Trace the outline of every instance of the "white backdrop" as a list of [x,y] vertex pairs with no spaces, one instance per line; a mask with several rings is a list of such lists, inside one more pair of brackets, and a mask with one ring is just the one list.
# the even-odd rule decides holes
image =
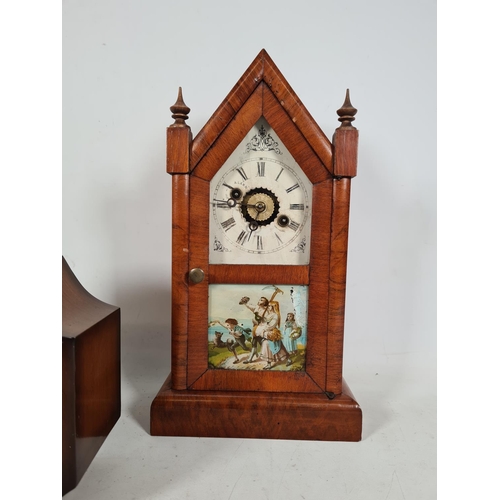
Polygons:
[[[122,308],[123,411],[120,420],[79,485],[67,499],[181,498],[296,499],[351,498],[426,500],[435,496],[436,210],[436,2],[427,0],[402,1],[270,0],[266,2],[135,0],[65,0],[63,7],[63,149],[62,252],[83,286],[96,297]],[[148,438],[149,406],[170,368],[170,234],[171,180],[165,169],[165,128],[173,122],[169,109],[182,85],[185,103],[191,108],[189,123],[195,136],[261,49],[265,48],[321,128],[331,138],[338,124],[336,110],[342,105],[347,87],[358,113],[354,124],[360,131],[358,175],[352,182],[351,215],[345,333],[345,375],[364,412],[363,443],[254,442]]]
[[165,128],[173,122],[169,108],[175,102],[178,86],[183,87],[185,101],[191,108],[189,123],[195,136],[260,50],[265,48],[325,133],[330,137],[338,125],[336,111],[342,104],[346,87],[358,112],[355,123],[360,132],[358,177],[353,180],[352,192],[346,323],[346,352],[357,350],[386,354],[435,350],[435,294],[436,110],[435,1],[401,2],[397,0],[341,2],[333,1],[269,1],[262,5],[227,1],[170,1],[66,0],[63,5],[63,254],[83,285],[98,298],[122,307],[124,332],[158,331],[161,336],[168,336],[170,288],[170,179],[165,170]]

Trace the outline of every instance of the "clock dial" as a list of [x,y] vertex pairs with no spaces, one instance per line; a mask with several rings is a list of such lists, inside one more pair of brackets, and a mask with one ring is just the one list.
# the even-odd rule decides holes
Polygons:
[[225,163],[211,182],[210,232],[213,246],[210,251],[210,262],[233,264],[307,264],[309,260],[309,250],[312,185],[286,148],[275,140],[277,136],[262,118],[250,131],[240,145]]
[[[261,157],[259,162],[249,159],[229,169],[214,188],[212,202],[212,214],[215,223],[223,237],[224,241],[244,252],[264,254],[280,251],[295,241],[302,232],[309,217],[309,197],[303,182],[287,164],[273,158]],[[269,178],[260,174],[259,165],[266,165]]]

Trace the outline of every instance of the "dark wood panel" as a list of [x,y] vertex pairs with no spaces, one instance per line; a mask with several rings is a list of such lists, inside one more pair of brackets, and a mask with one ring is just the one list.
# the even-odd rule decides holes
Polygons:
[[76,337],[75,358],[75,375],[76,409],[77,418],[76,425],[76,433],[78,438],[90,438],[108,435],[120,414],[120,389],[121,385],[120,372],[120,337],[119,333],[120,311],[117,310],[104,318],[83,334]]
[[[246,266],[242,268],[225,265],[209,265],[208,282],[233,283],[245,283],[309,284],[308,338],[306,360],[306,373],[297,375],[291,372],[270,373],[229,370],[207,370],[208,362],[207,325],[209,316],[195,310],[196,318],[190,328],[190,337],[191,341],[189,349],[190,363],[195,363],[190,380],[192,389],[207,390],[217,388],[221,390],[248,390],[253,386],[256,390],[305,392],[326,390],[327,337],[328,311],[330,248],[332,179],[327,180],[314,186],[312,211],[323,215],[313,219],[311,245],[315,248],[311,258],[313,270],[309,281],[309,266],[289,266],[289,269],[281,270],[281,266]],[[192,286],[191,303],[197,303],[196,309],[205,308],[207,288],[207,283]],[[193,300],[193,291],[197,298]]]
[[248,265],[244,266],[222,265],[209,265],[208,279],[210,283],[231,283],[254,284],[268,283],[273,284],[284,284],[305,285],[309,284],[309,266],[305,265],[301,266],[283,265]]
[[194,390],[212,390],[217,389],[227,391],[248,391],[287,392],[292,393],[299,392],[305,392],[320,393],[324,391],[312,380],[306,372],[266,371],[226,370],[208,369],[190,388]]
[[336,130],[334,136],[334,175],[340,177],[355,177],[357,173],[357,163],[358,137],[359,133],[356,128],[350,126],[348,127],[341,127]]
[[64,494],[76,486],[119,417],[121,409],[120,346],[120,309],[97,299],[84,289],[63,258],[62,277],[62,461],[62,489]]
[[305,139],[313,149],[327,169],[332,173],[332,151],[331,144],[329,140],[308,111],[287,81],[272,59],[268,55],[264,59],[264,80],[277,100],[293,121],[301,132]]
[[171,436],[227,437],[236,438],[320,440],[329,441],[360,441],[362,428],[362,411],[345,383],[341,395],[331,399],[320,393],[313,394],[292,393],[201,391],[171,391],[168,378],[151,405],[151,422],[150,431],[152,435]]
[[190,128],[187,126],[182,127],[178,126],[171,126],[167,128],[167,140],[166,144],[167,154],[167,172],[171,174],[181,174],[189,172],[189,155],[191,136]]
[[76,403],[75,380],[75,354],[74,356],[75,344],[74,339],[62,337],[62,342],[62,493],[63,495],[75,487],[78,482],[76,467]]
[[[208,362],[207,358],[208,340],[207,330],[208,326],[208,280],[206,279],[200,283],[193,283],[188,280],[189,300],[188,335],[188,378],[187,382],[189,387],[207,368]],[[189,269],[199,268],[205,271],[208,269],[208,260],[209,256],[208,243],[209,229],[208,218],[209,182],[191,175],[190,186],[190,222],[189,255]]]
[[329,273],[330,277],[329,328],[327,380],[327,390],[334,393],[338,394],[342,387],[343,354],[344,334],[346,276],[348,241],[349,210],[350,198],[350,178],[335,179],[333,185],[334,213],[331,238],[332,238],[332,247]]
[[211,117],[206,124],[196,136],[192,143],[191,160],[191,170],[195,168],[198,163],[211,147],[213,143],[225,128],[253,92],[262,79],[263,66],[260,53],[255,59]]
[[357,173],[358,130],[352,124],[357,113],[357,109],[353,107],[350,101],[350,96],[349,89],[347,89],[344,103],[341,108],[337,110],[341,124],[335,131],[333,139],[334,165],[334,176],[339,177],[354,177]]
[[188,320],[188,300],[189,302],[187,275],[189,268],[189,176],[178,174],[172,176],[172,269],[171,273],[172,305],[171,329],[172,349],[172,388],[179,390],[187,388]]
[[208,151],[193,170],[192,175],[199,177],[205,180],[211,180],[216,173],[234,150],[240,143],[251,128],[262,115],[262,88],[259,86],[236,114],[234,118],[220,134],[217,144],[217,148],[213,148]]
[[331,172],[333,171],[332,146],[329,140],[304,106],[284,76],[266,51],[262,50],[258,55],[214,113],[207,123],[193,140],[191,156],[191,170],[195,168],[200,160],[204,157],[250,96],[256,92],[256,88],[263,80],[281,107],[298,129],[325,167]]
[[332,179],[317,184],[313,188],[313,199],[311,237],[311,250],[308,322],[308,340],[306,366],[308,372],[318,385],[325,390],[327,353],[328,321],[328,281],[330,257],[330,240],[332,205],[331,199]]
[[325,180],[331,178],[331,174],[311,147],[285,110],[281,104],[266,85],[263,85],[263,115],[306,174],[311,182],[314,184]]

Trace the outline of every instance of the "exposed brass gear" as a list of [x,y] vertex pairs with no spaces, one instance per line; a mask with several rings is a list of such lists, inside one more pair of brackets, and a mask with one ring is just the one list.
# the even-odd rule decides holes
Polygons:
[[265,221],[271,217],[274,211],[275,205],[272,198],[268,194],[264,193],[255,193],[248,198],[247,203],[247,207],[248,215],[257,221]]
[[246,193],[241,203],[241,210],[243,215],[248,222],[259,225],[266,225],[272,222],[277,216],[279,209],[279,203],[275,195],[269,190],[265,188],[255,188]]

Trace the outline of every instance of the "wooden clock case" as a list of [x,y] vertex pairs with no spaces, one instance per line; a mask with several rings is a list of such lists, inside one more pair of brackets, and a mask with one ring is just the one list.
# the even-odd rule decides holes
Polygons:
[[[151,435],[357,441],[361,440],[362,412],[342,377],[347,250],[351,177],[356,176],[358,131],[351,125],[357,110],[350,104],[349,93],[339,113],[341,124],[330,143],[264,49],[262,50],[194,140],[185,121],[190,110],[183,102],[180,90],[177,102],[171,108],[175,122],[167,130],[167,171],[172,177],[172,371],[151,405]],[[298,266],[274,265],[209,265],[209,181],[260,117],[265,118],[312,182],[313,196],[310,264]],[[308,347],[305,372],[294,372],[215,370],[209,368],[207,356],[208,286],[215,283],[273,283],[308,285],[310,290]],[[189,278],[189,270],[200,267],[206,275],[203,281],[194,284]]]

